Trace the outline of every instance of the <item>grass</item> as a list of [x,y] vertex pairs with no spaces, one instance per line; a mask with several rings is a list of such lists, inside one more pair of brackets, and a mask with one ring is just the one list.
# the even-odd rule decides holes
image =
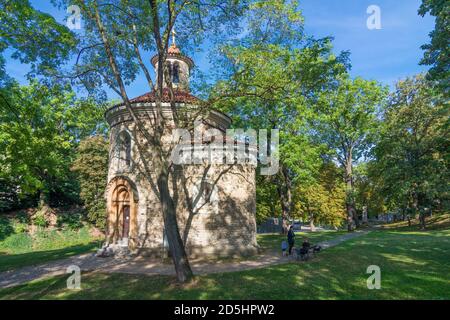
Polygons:
[[[192,282],[182,285],[177,284],[174,277],[117,274],[83,273],[81,281],[81,290],[66,290],[66,276],[61,276],[38,280],[12,288],[0,289],[0,299],[450,299],[450,279],[448,271],[450,267],[450,230],[432,230],[423,232],[394,230],[379,230],[348,241],[322,252],[315,258],[306,263],[290,263],[246,271],[197,276]],[[378,265],[381,270],[381,290],[367,290],[366,280],[369,276],[366,272],[368,265]],[[266,238],[266,245],[279,240]]]
[[[439,215],[435,215],[426,218],[426,230],[433,230],[450,229],[450,214],[441,214]],[[411,226],[408,226],[408,221],[402,221],[394,223],[383,225],[383,229],[397,229],[405,231],[416,231],[420,230],[420,223],[418,219],[411,219]]]
[[89,226],[85,226],[78,230],[41,229],[32,234],[21,230],[21,232],[15,232],[14,229],[8,230],[7,234],[3,233],[0,242],[0,272],[3,271],[65,258],[90,251],[94,248],[99,246],[99,239],[91,236]]

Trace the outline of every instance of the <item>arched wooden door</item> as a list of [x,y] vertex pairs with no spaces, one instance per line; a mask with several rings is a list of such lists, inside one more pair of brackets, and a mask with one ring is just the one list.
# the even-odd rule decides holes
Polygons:
[[113,207],[116,212],[116,232],[119,240],[129,239],[130,215],[130,193],[125,185],[121,185],[116,187],[113,193],[113,200],[112,198]]
[[135,245],[135,242],[137,230],[137,196],[135,195],[136,191],[127,179],[121,178],[117,178],[108,183],[107,196],[108,218],[107,238],[109,243],[117,243],[128,244],[132,249]]

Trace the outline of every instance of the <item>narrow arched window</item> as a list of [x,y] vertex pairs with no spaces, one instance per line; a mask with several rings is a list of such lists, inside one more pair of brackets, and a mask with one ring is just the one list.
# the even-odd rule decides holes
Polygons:
[[176,61],[172,66],[172,82],[176,84],[180,83],[179,82],[179,65]]
[[118,171],[122,171],[127,169],[130,167],[131,161],[131,138],[128,132],[124,131],[122,131],[118,136],[116,142],[115,148],[115,152],[117,160],[117,167]]

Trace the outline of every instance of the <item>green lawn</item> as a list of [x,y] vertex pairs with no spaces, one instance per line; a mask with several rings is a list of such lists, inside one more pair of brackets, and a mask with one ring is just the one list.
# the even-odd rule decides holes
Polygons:
[[74,255],[84,253],[90,251],[99,246],[101,240],[93,237],[90,233],[89,227],[85,226],[78,230],[59,230],[55,229],[51,230],[42,229],[32,235],[27,232],[16,232],[12,231],[0,238],[0,267],[0,271],[3,271],[35,264],[43,263],[48,261],[62,259]]
[[[289,263],[261,269],[238,272],[198,276],[190,284],[178,285],[173,277],[90,273],[82,275],[81,290],[66,290],[66,277],[62,276],[39,280],[20,286],[0,290],[0,299],[450,299],[450,230],[439,230],[423,232],[388,230],[380,230],[346,242],[322,252],[315,258],[306,263]],[[368,290],[366,284],[368,265],[378,265],[381,269],[381,290]]]

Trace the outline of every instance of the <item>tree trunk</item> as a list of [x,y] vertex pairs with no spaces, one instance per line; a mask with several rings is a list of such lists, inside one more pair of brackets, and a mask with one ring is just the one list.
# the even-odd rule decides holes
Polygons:
[[278,178],[277,189],[280,198],[280,202],[282,211],[282,224],[281,233],[286,235],[288,231],[288,220],[290,217],[290,212],[292,201],[292,191],[291,193],[292,184],[288,173],[286,168],[282,166],[281,170],[282,176],[282,182]]
[[282,222],[281,225],[281,231],[280,229],[281,234],[282,234],[286,235],[288,230],[288,223],[287,223],[289,215],[289,209],[287,204],[286,197],[283,191],[281,186],[278,184],[277,189],[280,200],[281,210],[282,210],[281,217]]
[[353,230],[353,222],[357,225],[359,224],[354,206],[353,199],[353,191],[352,168],[352,157],[351,152],[348,152],[347,159],[345,165],[345,171],[346,193],[346,200],[347,218],[348,230],[349,232]]
[[356,210],[353,203],[352,202],[353,210],[353,217],[355,224],[357,228],[360,226],[360,223],[357,211]]
[[[178,280],[182,282],[189,280],[193,276],[181,237],[177,223],[176,209],[172,198],[169,191],[168,167],[163,158],[164,154],[161,144],[162,137],[165,127],[161,104],[163,71],[164,62],[166,59],[166,55],[168,39],[163,43],[160,33],[160,27],[158,15],[158,1],[150,1],[153,24],[153,31],[158,51],[158,89],[159,95],[156,96],[157,108],[156,125],[155,134],[151,135],[136,115],[128,98],[123,80],[100,15],[97,4],[94,5],[95,12],[92,18],[96,21],[99,33],[101,37],[110,66],[113,73],[119,89],[117,93],[121,95],[126,107],[138,129],[143,135],[148,143],[152,145],[155,151],[155,155],[152,164],[162,171],[158,173],[157,185],[160,195],[160,200],[163,212],[164,225]],[[146,172],[148,180],[152,183],[152,176],[150,172]],[[141,155],[143,159],[150,161],[153,159],[147,159],[141,149]],[[173,15],[169,23],[173,26]]]
[[48,206],[48,197],[47,193],[43,190],[39,190],[39,199],[38,208],[41,209],[47,206]]
[[422,211],[420,211],[419,215],[421,230],[425,230],[426,228],[426,220],[425,213],[422,209]]
[[353,206],[352,208],[351,204],[347,203],[346,205],[347,211],[347,228],[349,232],[353,231]]
[[159,174],[158,181],[158,188],[160,192],[160,200],[162,206],[165,229],[167,236],[169,247],[177,276],[177,279],[181,282],[185,282],[191,279],[193,275],[179,230],[177,222],[176,211],[174,203],[169,191],[169,184],[168,173],[164,170]]
[[420,224],[420,228],[421,230],[425,230],[426,226],[426,221],[425,214],[424,210],[420,210],[420,201],[418,192],[414,191],[413,190],[412,197],[413,199],[412,204],[414,212],[414,214],[416,217],[418,216]]
[[315,230],[314,219],[314,215],[312,214],[311,213],[309,219],[310,219],[309,223],[310,221],[310,229],[313,233]]

